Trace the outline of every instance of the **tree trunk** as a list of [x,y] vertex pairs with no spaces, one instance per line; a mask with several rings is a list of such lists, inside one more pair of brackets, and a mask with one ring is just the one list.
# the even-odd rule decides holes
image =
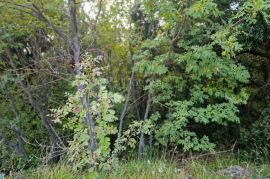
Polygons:
[[[144,151],[145,145],[145,141],[144,143],[145,138],[143,128],[140,135],[139,145],[138,152],[138,158],[140,159],[142,156]],[[149,113],[151,105],[151,98],[150,94],[148,94],[148,98],[146,108],[144,117],[144,121],[146,121],[148,118]]]
[[[69,5],[70,17],[71,37],[72,40],[71,49],[73,53],[73,58],[75,65],[75,75],[79,75],[82,73],[81,65],[81,61],[80,57],[81,53],[80,41],[79,43],[77,24],[77,16],[75,0],[68,0]],[[88,94],[87,94],[83,92],[86,87],[80,83],[77,90],[82,92],[84,93],[81,97],[80,98],[81,105],[86,109],[85,121],[90,139],[88,142],[88,150],[91,152],[95,151],[97,146],[96,135],[94,131],[95,125],[92,115],[90,111],[90,105],[89,98]]]
[[132,71],[129,85],[128,93],[126,99],[125,104],[120,116],[119,121],[118,137],[118,141],[120,138],[122,133],[124,121],[124,118],[127,112],[129,100],[131,95],[132,89],[133,84],[132,86],[132,84],[134,80],[134,75],[135,75],[134,73],[136,72]]
[[94,58],[98,57],[100,54],[100,52],[98,48],[97,39],[98,35],[98,31],[97,26],[98,28],[98,23],[99,17],[101,13],[103,2],[103,0],[99,0],[98,5],[98,9],[97,14],[95,18],[95,21],[93,27],[93,40],[92,51],[93,49],[92,53]]
[[[124,118],[127,112],[129,101],[131,96],[135,102],[136,98],[135,85],[135,77],[136,75],[134,69],[133,71],[134,64],[133,53],[131,41],[129,41],[129,45],[130,61],[130,65],[131,75],[129,83],[128,92],[126,99],[125,104],[120,116],[119,121],[118,139],[119,140],[121,136],[123,129],[124,122]],[[140,118],[138,106],[136,102],[135,104],[137,119],[140,120]],[[130,29],[129,29],[130,32],[132,30]],[[131,28],[131,24],[130,27]]]

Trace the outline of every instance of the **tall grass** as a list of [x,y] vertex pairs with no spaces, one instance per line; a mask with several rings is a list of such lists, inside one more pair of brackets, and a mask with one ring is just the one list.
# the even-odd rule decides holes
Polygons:
[[230,178],[226,176],[223,176],[219,173],[217,171],[228,167],[237,165],[242,167],[246,169],[251,173],[250,178],[256,178],[260,179],[270,178],[270,165],[263,165],[257,166],[249,162],[241,161],[235,155],[231,154],[224,155],[217,155],[209,157],[205,157],[197,160],[191,159],[184,163],[175,162],[171,161],[167,161],[163,159],[156,159],[152,161],[146,160],[141,161],[135,160],[122,161],[114,170],[107,172],[95,172],[87,171],[83,172],[73,171],[71,165],[59,164],[55,166],[42,166],[34,170],[25,171],[21,173],[14,174],[9,178],[28,179],[96,179],[94,178],[103,179],[157,179],[161,178],[168,179],[187,179],[185,178],[194,179],[210,179],[214,178],[217,179]]

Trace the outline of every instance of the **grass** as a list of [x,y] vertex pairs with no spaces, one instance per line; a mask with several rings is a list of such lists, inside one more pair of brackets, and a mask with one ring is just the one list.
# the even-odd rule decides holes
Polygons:
[[90,179],[94,178],[107,179],[157,179],[161,178],[168,179],[183,179],[187,178],[198,179],[211,179],[213,178],[218,179],[229,178],[221,175],[216,172],[216,171],[232,166],[238,165],[248,170],[251,174],[251,178],[262,179],[270,178],[270,165],[263,165],[257,166],[249,162],[241,161],[232,155],[228,154],[226,155],[220,155],[208,157],[202,159],[194,160],[190,160],[185,163],[180,164],[175,162],[170,162],[162,160],[155,160],[151,162],[147,160],[141,161],[133,160],[121,163],[115,167],[115,170],[108,172],[92,173],[94,172],[85,172],[85,173],[73,171],[69,165],[43,166],[33,170],[25,171],[22,173],[11,176],[10,178],[29,179],[33,178],[34,179]]
[[189,162],[185,168],[185,171],[195,178],[203,178],[207,179],[218,178],[230,178],[225,176],[220,175],[217,171],[227,168],[231,166],[240,166],[244,168],[250,172],[250,178],[259,179],[261,179],[270,178],[270,165],[267,164],[257,165],[254,164],[246,161],[242,161],[234,157],[234,155],[218,155],[211,158],[206,158],[195,161],[193,161]]

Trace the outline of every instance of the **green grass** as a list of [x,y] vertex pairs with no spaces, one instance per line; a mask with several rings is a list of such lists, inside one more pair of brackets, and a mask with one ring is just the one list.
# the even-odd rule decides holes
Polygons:
[[142,161],[130,160],[132,161],[123,162],[116,166],[114,170],[109,172],[98,172],[100,173],[86,172],[84,173],[80,172],[72,171],[71,166],[67,165],[45,166],[41,166],[37,169],[25,171],[20,174],[13,175],[9,178],[30,179],[93,179],[91,178],[110,179],[157,179],[161,178],[168,179],[184,179],[187,177],[194,179],[211,179],[213,178],[218,179],[229,178],[225,176],[222,176],[215,171],[231,166],[237,165],[247,169],[252,175],[251,178],[262,179],[270,178],[270,165],[263,165],[257,166],[251,163],[242,161],[239,160],[232,155],[226,154],[228,155],[220,155],[208,157],[205,157],[201,159],[193,160],[191,159],[184,163],[174,162],[170,162],[162,160],[155,160],[151,162],[146,160]]
[[207,179],[218,178],[230,178],[225,176],[221,176],[217,171],[232,166],[240,166],[244,168],[250,172],[250,177],[256,179],[261,179],[270,178],[270,165],[267,164],[257,165],[254,164],[246,161],[242,161],[237,159],[232,155],[218,155],[216,156],[202,159],[194,161],[189,161],[185,168],[185,171],[195,178],[203,178]]

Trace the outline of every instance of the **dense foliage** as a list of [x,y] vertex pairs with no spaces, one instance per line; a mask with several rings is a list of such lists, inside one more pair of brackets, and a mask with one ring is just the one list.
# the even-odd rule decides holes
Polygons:
[[73,165],[71,170],[112,170],[117,162],[131,155],[150,158],[156,153],[173,150],[178,154],[209,152],[235,147],[250,159],[258,161],[269,161],[270,120],[269,95],[270,69],[270,2],[266,0],[225,1],[215,0],[97,0],[90,1],[67,0],[35,0],[31,1],[19,0],[0,0],[0,72],[0,171],[6,173],[36,166],[42,163],[56,163],[61,160]]

